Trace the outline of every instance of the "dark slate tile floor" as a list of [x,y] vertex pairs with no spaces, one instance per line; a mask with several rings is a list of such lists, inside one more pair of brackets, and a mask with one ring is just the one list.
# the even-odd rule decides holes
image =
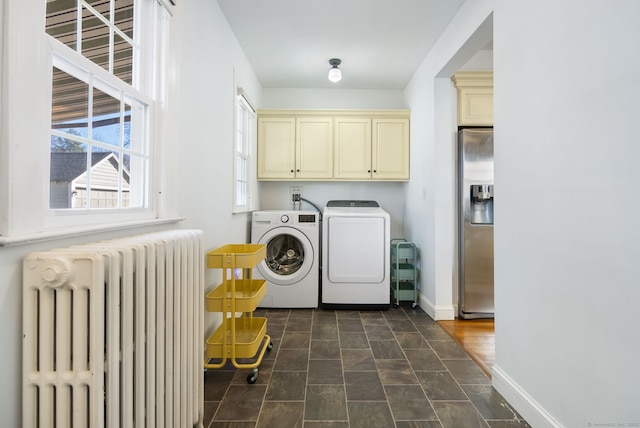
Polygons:
[[333,310],[319,309],[259,309],[253,315],[267,317],[267,332],[272,337],[273,349],[266,354],[260,366],[257,381],[253,384],[246,383],[249,370],[235,368],[230,364],[221,369],[206,371],[205,376],[205,428],[374,428],[493,427],[508,428],[529,426],[491,385],[491,381],[444,330],[419,308],[412,309],[410,303],[384,311]]

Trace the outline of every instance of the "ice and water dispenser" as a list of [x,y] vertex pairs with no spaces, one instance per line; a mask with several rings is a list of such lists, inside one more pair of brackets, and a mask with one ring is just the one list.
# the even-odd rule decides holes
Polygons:
[[494,186],[489,184],[473,184],[470,189],[470,224],[493,224],[493,210],[494,190]]

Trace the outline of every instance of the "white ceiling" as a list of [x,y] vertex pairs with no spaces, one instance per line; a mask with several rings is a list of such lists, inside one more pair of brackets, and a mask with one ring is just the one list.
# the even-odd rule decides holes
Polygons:
[[[217,0],[220,6],[263,87],[268,88],[328,88],[351,89],[403,89],[423,59],[459,9],[464,0]],[[332,84],[327,78],[330,58],[342,59],[343,80]]]

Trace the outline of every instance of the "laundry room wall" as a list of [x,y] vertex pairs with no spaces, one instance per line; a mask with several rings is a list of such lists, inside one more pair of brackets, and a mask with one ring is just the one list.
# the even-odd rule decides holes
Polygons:
[[[405,182],[388,182],[300,181],[274,182],[263,181],[259,183],[259,208],[263,210],[272,209],[292,209],[290,198],[290,186],[302,187],[302,197],[313,202],[321,211],[328,200],[347,199],[375,200],[391,215],[391,237],[404,237],[404,226],[405,200],[403,196]],[[260,108],[267,109],[296,109],[367,110],[406,109],[407,104],[402,90],[355,90],[321,89],[271,88],[264,88]],[[302,203],[302,209],[314,209],[310,204]]]
[[[201,229],[205,235],[205,249],[210,250],[226,244],[247,242],[250,237],[250,213],[232,213],[233,189],[234,135],[234,118],[236,94],[236,87],[242,87],[254,103],[259,103],[262,89],[248,61],[226,21],[217,2],[198,1],[194,2],[183,1],[179,2],[180,45],[180,86],[178,116],[178,138],[167,149],[167,166],[170,170],[165,177],[173,199],[169,205],[175,208],[178,214],[185,217],[181,227]],[[219,314],[207,312],[205,316],[205,333],[210,334],[217,326],[221,318]],[[221,281],[220,269],[206,269],[206,283],[208,288],[212,288]]]
[[413,203],[407,205],[405,228],[420,248],[421,274],[420,279],[421,307],[436,319],[453,319],[455,315],[453,286],[456,280],[454,255],[455,249],[455,150],[457,124],[456,111],[456,93],[450,77],[486,46],[492,40],[493,4],[492,0],[464,2],[453,20],[420,65],[405,90],[409,107],[412,112],[411,132],[412,142],[411,151],[412,181],[407,184],[405,197]]
[[640,231],[636,221],[640,203],[636,195],[640,174],[637,163],[640,153],[635,123],[640,113],[640,62],[636,53],[640,34],[640,1],[597,2],[539,0],[519,2],[500,0],[495,15],[495,94],[496,142],[506,142],[496,146],[495,182],[501,199],[496,210],[495,243],[495,293],[496,299],[494,387],[535,427],[639,426],[640,422],[640,372],[637,367],[640,344],[638,326]]
[[[405,209],[402,194],[402,183],[391,182],[387,183],[349,182],[260,182],[260,210],[283,209],[294,209],[290,199],[290,186],[302,187],[302,198],[306,199],[322,210],[328,200],[376,200],[390,215],[392,237],[404,237],[403,219]],[[303,200],[301,208],[305,210],[314,210],[313,206]]]
[[259,108],[280,109],[408,109],[403,90],[383,90],[309,89],[287,88],[264,88],[262,95],[262,102]]

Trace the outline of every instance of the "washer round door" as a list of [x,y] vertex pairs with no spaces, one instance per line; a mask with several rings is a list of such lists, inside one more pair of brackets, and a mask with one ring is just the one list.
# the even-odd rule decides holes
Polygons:
[[277,227],[266,232],[260,239],[258,243],[266,245],[266,257],[257,267],[258,271],[267,281],[279,285],[290,285],[295,284],[305,278],[313,266],[313,248],[309,239],[302,232],[297,229],[288,227]]

